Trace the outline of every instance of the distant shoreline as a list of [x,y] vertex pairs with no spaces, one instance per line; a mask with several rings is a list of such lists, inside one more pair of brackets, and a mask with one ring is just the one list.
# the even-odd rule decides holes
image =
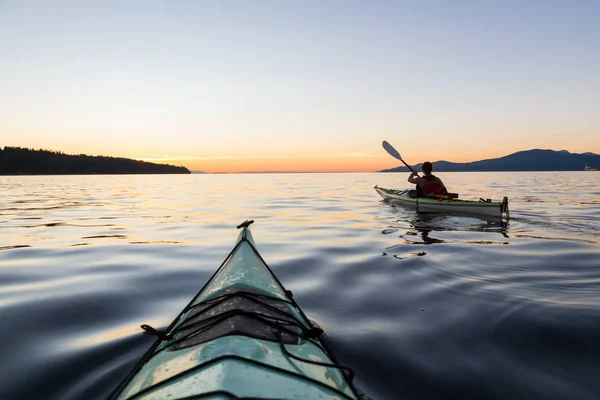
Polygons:
[[[113,176],[117,175],[121,176],[126,175],[242,175],[253,174],[257,175],[264,174],[274,174],[278,175],[291,174],[381,174],[379,173],[387,174],[389,173],[404,174],[410,173],[410,171],[361,171],[349,172],[333,171],[311,172],[304,172],[300,171],[294,172],[273,172],[266,171],[262,172],[237,172],[193,173],[189,174],[183,173],[73,173],[55,174],[51,173],[43,174],[36,174],[32,173],[22,174],[4,174],[0,173],[0,176],[4,176],[8,177],[13,176],[17,177],[36,176]],[[479,171],[471,171],[436,171],[436,173],[493,173],[497,172],[504,173],[525,173],[548,172],[597,172],[597,170],[525,170],[521,171],[517,170]]]
[[[581,154],[571,153],[565,150],[558,151],[543,149],[532,149],[511,154],[503,157],[464,163],[457,163],[441,160],[433,162],[434,172],[536,172],[553,171],[557,172],[562,171],[583,171],[587,168],[597,168],[600,164],[600,155],[588,152]],[[409,169],[405,166],[398,167],[379,171],[377,172],[409,172]],[[420,171],[421,164],[416,164],[411,167],[416,171]]]
[[24,173],[20,174],[16,173],[15,174],[9,173],[0,173],[0,176],[103,176],[126,175],[189,175],[186,173],[167,173],[163,172],[151,173],[122,173],[116,172],[118,173]]
[[[0,176],[101,175],[162,175],[185,174],[219,175],[242,174],[315,174],[360,173],[385,173],[392,172],[407,173],[411,171],[405,166],[376,171],[253,171],[219,172],[190,171],[187,167],[154,163],[124,158],[102,156],[70,155],[55,151],[30,149],[17,147],[0,148]],[[588,172],[598,170],[600,165],[600,155],[593,153],[574,154],[564,150],[559,151],[534,149],[515,153],[499,158],[463,163],[455,163],[441,160],[433,162],[435,173],[460,172],[565,172],[583,171]],[[419,172],[421,163],[411,167]]]
[[16,147],[5,147],[0,150],[0,175],[7,176],[34,176],[57,175],[83,175],[166,174],[191,174],[185,166],[176,166],[165,164],[158,164],[130,159],[101,156],[89,156],[84,154],[76,155],[70,155],[59,152],[44,150],[38,150]]

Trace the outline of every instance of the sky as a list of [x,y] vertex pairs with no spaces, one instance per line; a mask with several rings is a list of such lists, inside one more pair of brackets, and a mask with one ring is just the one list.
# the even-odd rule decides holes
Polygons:
[[372,171],[399,166],[381,147],[382,139],[391,142],[409,164],[439,160],[465,162],[497,157],[534,148],[600,153],[600,1],[398,1],[308,0],[124,1],[0,0],[0,145],[59,150],[65,153],[116,156],[183,165],[193,170],[211,172],[282,171],[331,172]]

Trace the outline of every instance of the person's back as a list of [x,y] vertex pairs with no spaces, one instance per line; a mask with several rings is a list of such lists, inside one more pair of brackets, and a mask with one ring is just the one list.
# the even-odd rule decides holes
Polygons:
[[407,181],[416,185],[416,197],[425,197],[437,194],[444,194],[448,193],[446,188],[441,179],[432,174],[433,166],[431,162],[423,162],[421,169],[423,173],[423,177],[419,177],[417,173],[413,171]]

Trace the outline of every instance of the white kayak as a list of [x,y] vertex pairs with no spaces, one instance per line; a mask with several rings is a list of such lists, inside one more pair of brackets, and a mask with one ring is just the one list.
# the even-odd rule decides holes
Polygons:
[[506,197],[501,201],[492,201],[488,200],[484,201],[463,200],[455,199],[443,199],[423,197],[413,197],[409,194],[410,190],[404,190],[388,189],[376,186],[373,188],[383,199],[395,205],[401,205],[413,207],[419,212],[440,212],[463,213],[467,214],[491,216],[500,218],[504,215],[508,216],[508,198]]

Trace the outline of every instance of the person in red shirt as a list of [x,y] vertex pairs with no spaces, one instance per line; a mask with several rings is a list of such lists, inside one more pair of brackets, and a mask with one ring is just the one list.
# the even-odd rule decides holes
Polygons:
[[436,194],[440,194],[444,195],[448,193],[447,189],[441,180],[437,176],[432,175],[433,165],[431,162],[424,162],[421,167],[423,174],[421,178],[417,172],[412,172],[407,181],[416,185],[416,197],[427,197]]

